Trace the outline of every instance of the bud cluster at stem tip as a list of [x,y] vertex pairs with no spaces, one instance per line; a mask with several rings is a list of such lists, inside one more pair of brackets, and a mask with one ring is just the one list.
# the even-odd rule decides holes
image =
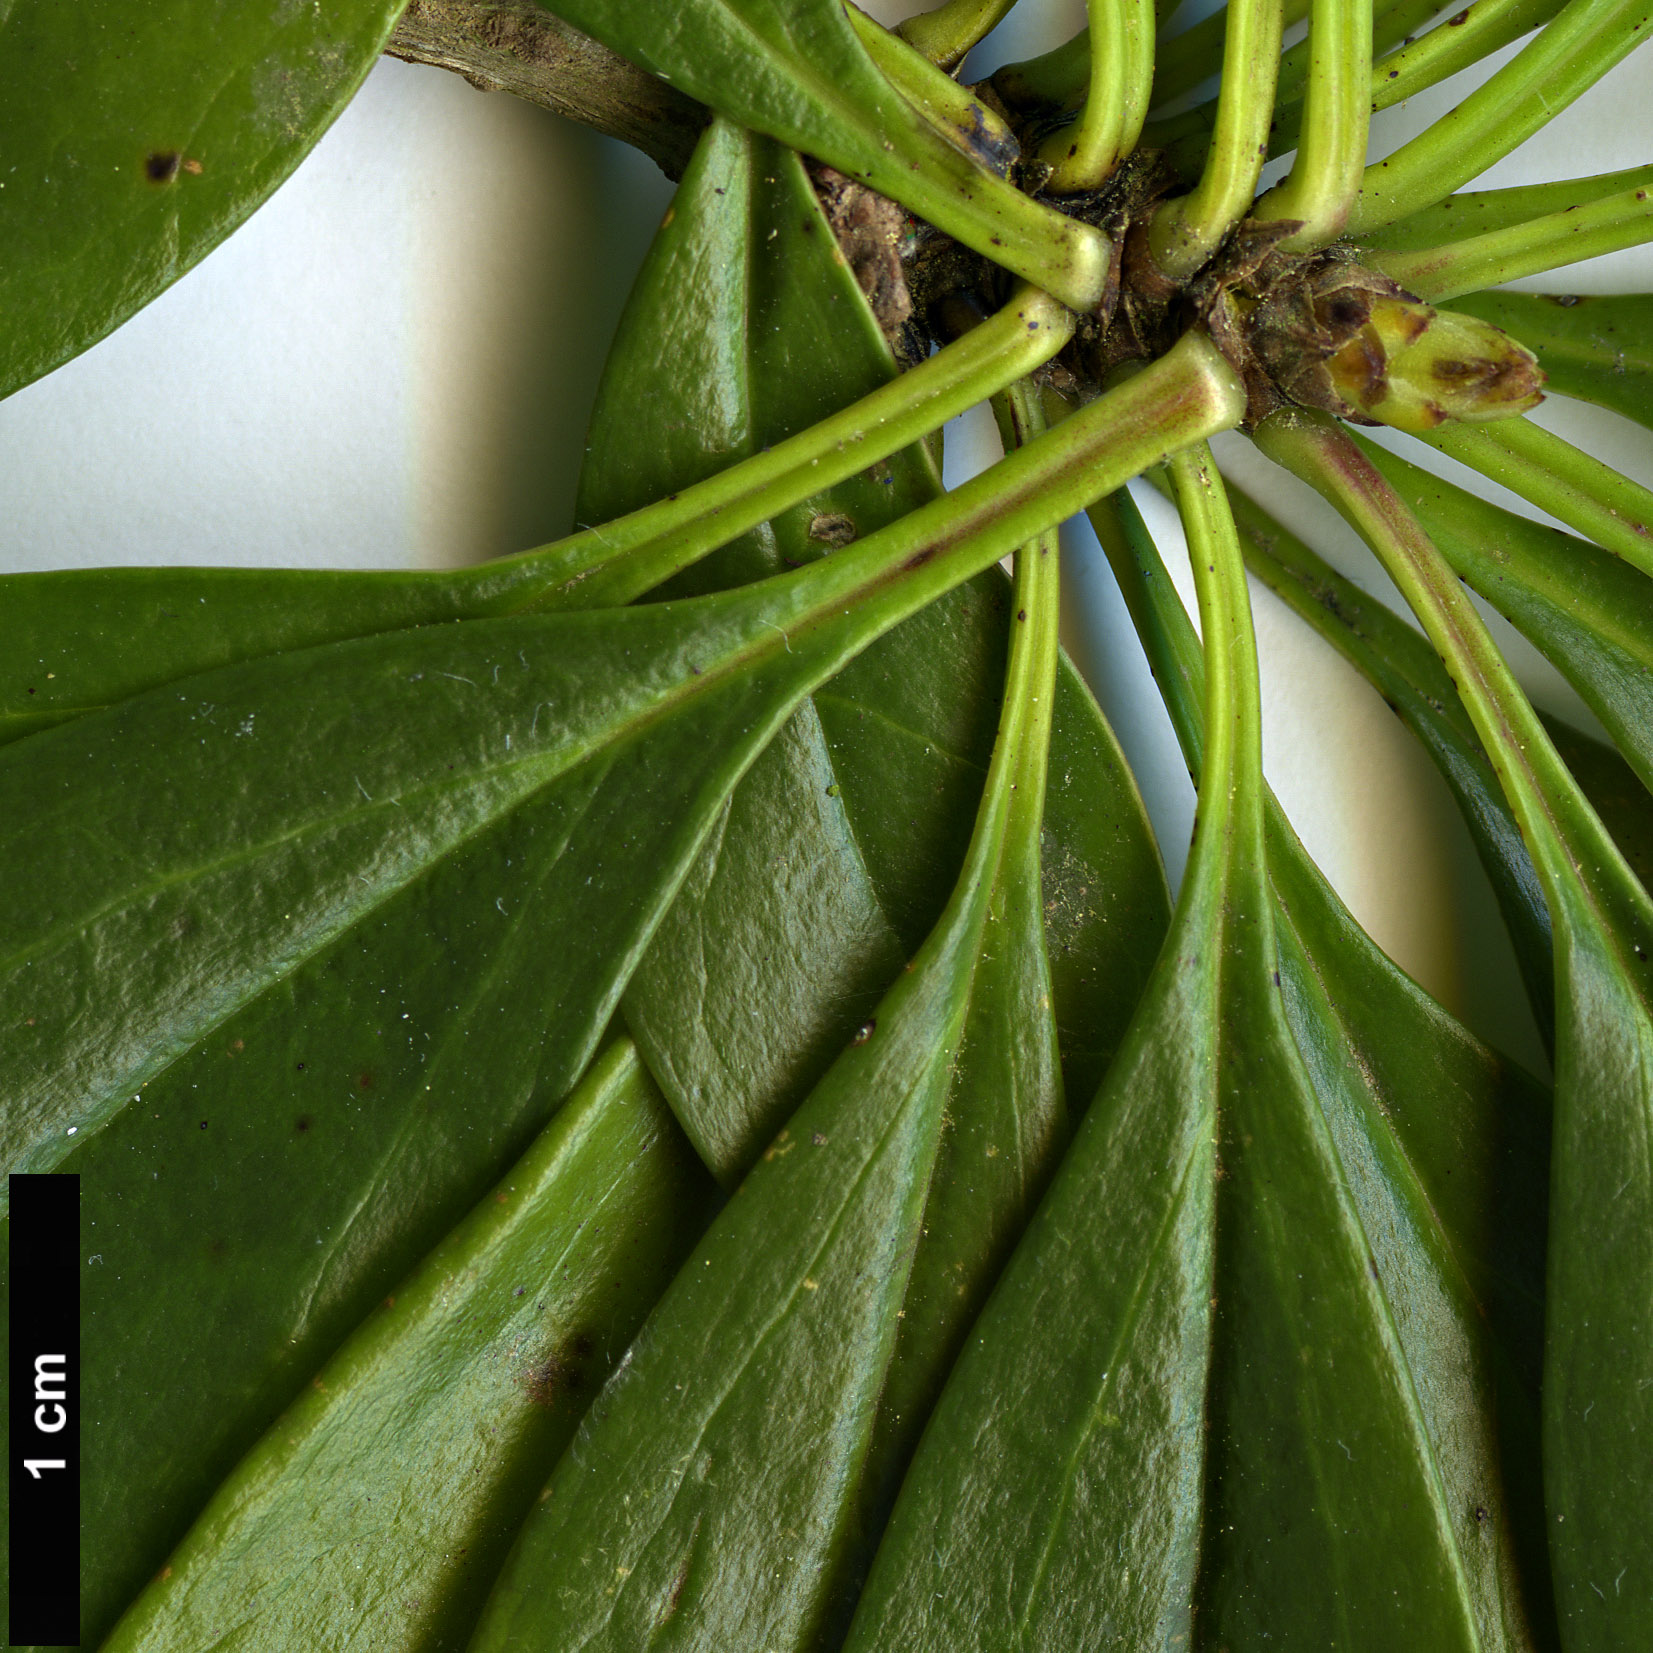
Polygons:
[[1337,393],[1359,414],[1405,431],[1427,431],[1449,419],[1483,423],[1523,413],[1542,400],[1543,373],[1532,353],[1496,326],[1473,317],[1436,308],[1404,297],[1374,298],[1366,323],[1327,360],[1326,366]]

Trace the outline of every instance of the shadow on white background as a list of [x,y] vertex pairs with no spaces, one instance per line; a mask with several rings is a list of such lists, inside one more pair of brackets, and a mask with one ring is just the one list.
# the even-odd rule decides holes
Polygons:
[[[21,569],[145,562],[436,568],[519,550],[567,532],[589,406],[621,306],[671,189],[649,161],[505,95],[480,95],[452,74],[384,60],[320,146],[262,212],[147,310],[85,355],[0,405],[0,566]],[[1542,1071],[1543,1061],[1491,896],[1448,795],[1421,751],[1366,684],[1269,594],[1254,587],[1265,693],[1265,759],[1270,779],[1310,849],[1361,921],[1396,959],[1476,1030]],[[1185,860],[1193,792],[1104,560],[1082,525],[1065,538],[1066,637],[1114,723],[1141,783],[1174,879]],[[1646,54],[1632,58],[1486,182],[1499,185],[1622,168],[1653,152]],[[1324,505],[1233,437],[1216,444],[1226,466],[1363,587],[1385,589],[1371,558]],[[1553,402],[1539,417],[1645,482],[1653,479],[1649,434],[1598,410]],[[1523,285],[1535,290],[1623,291],[1653,287],[1646,248]],[[976,71],[1063,38],[1079,8],[1025,3]],[[1372,153],[1382,155],[1464,94],[1462,76],[1377,122]],[[1541,705],[1595,727],[1561,680],[1522,644],[1511,652]],[[949,473],[956,479],[992,456],[985,424],[965,420],[950,431]],[[1142,504],[1192,607],[1174,516],[1138,484]],[[915,8],[890,0],[888,18]]]

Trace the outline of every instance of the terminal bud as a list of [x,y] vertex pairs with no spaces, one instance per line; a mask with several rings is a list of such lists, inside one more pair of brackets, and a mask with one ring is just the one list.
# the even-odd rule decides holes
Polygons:
[[1450,419],[1477,424],[1521,414],[1541,402],[1545,377],[1534,354],[1496,326],[1473,317],[1396,297],[1374,299],[1367,323],[1326,361],[1332,384],[1343,399],[1368,418],[1411,432],[1426,431]]

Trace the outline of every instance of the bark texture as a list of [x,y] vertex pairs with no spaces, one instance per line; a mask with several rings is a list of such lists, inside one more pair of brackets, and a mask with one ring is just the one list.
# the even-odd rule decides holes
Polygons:
[[529,0],[411,0],[385,48],[390,56],[456,71],[481,90],[509,92],[634,145],[655,160],[670,179],[680,178],[709,111]]

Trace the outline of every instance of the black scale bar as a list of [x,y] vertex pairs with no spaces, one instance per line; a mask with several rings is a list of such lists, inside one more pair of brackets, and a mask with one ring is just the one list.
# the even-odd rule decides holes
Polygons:
[[79,1284],[79,1179],[76,1175],[10,1175],[9,1279],[9,1641],[12,1646],[75,1647],[79,1642],[80,1413]]

